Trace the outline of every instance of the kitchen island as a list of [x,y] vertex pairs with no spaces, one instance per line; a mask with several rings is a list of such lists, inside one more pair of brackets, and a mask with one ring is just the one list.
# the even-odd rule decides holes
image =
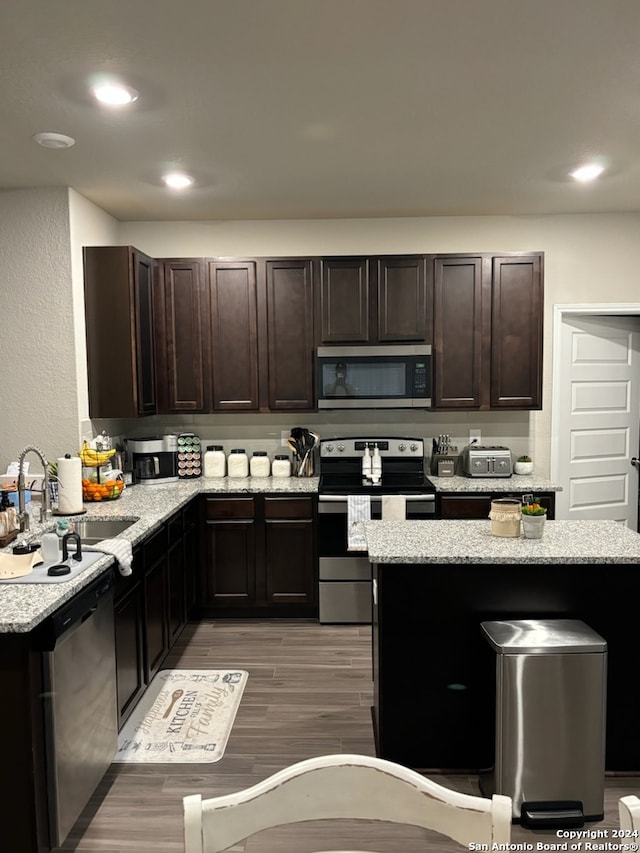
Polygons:
[[640,772],[640,737],[637,733],[637,709],[640,704],[640,684],[633,661],[640,657],[640,637],[637,630],[637,603],[640,584],[640,535],[612,521],[548,521],[543,540],[492,537],[489,521],[440,520],[427,522],[366,522],[365,532],[374,581],[373,661],[374,665],[374,725],[379,756],[416,768],[475,772],[490,767],[493,761],[494,698],[493,691],[494,654],[480,634],[480,623],[487,620],[543,618],[573,618],[582,620],[605,638],[608,644],[607,739],[606,768],[610,771]]

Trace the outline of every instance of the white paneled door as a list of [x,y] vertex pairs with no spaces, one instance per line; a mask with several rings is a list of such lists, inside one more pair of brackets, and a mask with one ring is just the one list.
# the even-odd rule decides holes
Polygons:
[[631,465],[631,459],[638,456],[640,419],[640,318],[591,316],[564,314],[561,325],[559,385],[554,394],[555,405],[560,407],[556,420],[558,427],[555,436],[558,479],[563,486],[556,499],[557,517],[561,519],[612,519],[624,523],[632,529],[638,529],[638,468]]

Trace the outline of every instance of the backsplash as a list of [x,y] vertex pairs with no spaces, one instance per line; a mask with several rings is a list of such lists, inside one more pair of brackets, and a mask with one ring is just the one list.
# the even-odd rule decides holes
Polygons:
[[295,426],[306,427],[319,434],[322,439],[343,436],[362,436],[391,435],[423,438],[430,452],[431,439],[442,433],[450,435],[453,443],[461,447],[469,443],[469,429],[480,430],[482,445],[506,445],[515,455],[532,454],[531,412],[485,413],[444,413],[373,410],[366,412],[360,410],[356,412],[329,411],[320,413],[265,414],[169,416],[155,416],[138,420],[96,420],[92,421],[94,434],[104,430],[112,436],[120,435],[139,438],[169,433],[192,432],[200,436],[204,451],[208,444],[222,444],[226,452],[234,448],[244,448],[250,456],[254,450],[266,450],[271,458],[277,452],[286,452],[281,443],[281,431],[289,432]]

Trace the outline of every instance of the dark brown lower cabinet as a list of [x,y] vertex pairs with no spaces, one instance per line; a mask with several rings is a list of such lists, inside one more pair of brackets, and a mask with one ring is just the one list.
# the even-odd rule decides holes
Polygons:
[[169,651],[180,634],[193,610],[195,603],[196,576],[198,569],[198,502],[196,500],[177,513],[157,531],[134,550],[133,569],[131,576],[116,575],[115,594],[115,635],[119,725],[122,726],[145,691],[152,678],[161,667]]
[[121,728],[146,688],[144,665],[144,610],[143,587],[141,579],[136,579],[126,593],[117,599],[114,606],[115,627],[116,666],[118,721]]
[[159,669],[169,649],[168,626],[168,600],[167,555],[166,548],[167,532],[164,528],[154,535],[144,547],[145,557],[144,592],[145,616],[145,673],[148,684]]
[[[477,493],[436,494],[436,517],[444,519],[487,519],[490,512],[492,499],[514,497],[521,501],[523,495],[529,492],[517,491],[511,492]],[[536,492],[535,496],[540,498],[540,504],[547,508],[547,516],[550,520],[555,518],[555,492]]]
[[293,495],[271,496],[225,496],[203,498],[203,523],[204,552],[199,608],[203,616],[317,616],[317,562],[315,556],[315,497]]

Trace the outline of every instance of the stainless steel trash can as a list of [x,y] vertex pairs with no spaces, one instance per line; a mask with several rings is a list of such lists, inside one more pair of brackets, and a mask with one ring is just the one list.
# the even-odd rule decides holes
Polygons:
[[513,819],[526,827],[582,826],[585,820],[602,820],[604,810],[605,733],[607,645],[604,639],[582,621],[567,619],[533,619],[529,620],[482,622],[481,631],[496,654],[495,764],[492,772],[481,777],[480,786],[486,796],[497,792],[513,799]]

